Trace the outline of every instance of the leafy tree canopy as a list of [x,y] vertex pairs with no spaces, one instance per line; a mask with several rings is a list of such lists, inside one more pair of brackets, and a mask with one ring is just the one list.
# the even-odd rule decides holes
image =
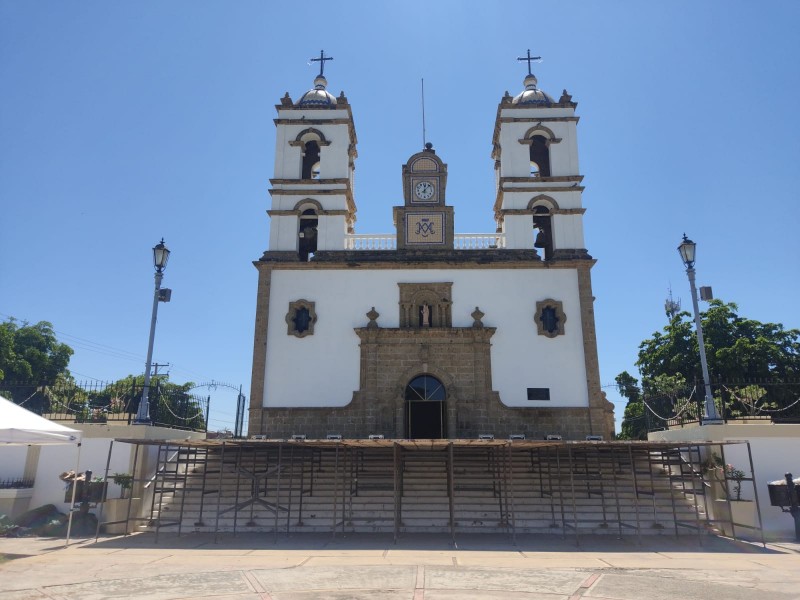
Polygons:
[[[161,425],[199,429],[205,427],[204,408],[204,399],[192,394],[191,390],[196,386],[193,382],[178,384],[169,381],[169,376],[165,374],[151,377],[149,395],[150,413],[154,423]],[[134,414],[138,408],[144,384],[144,375],[129,375],[99,390],[88,392],[87,410],[100,409],[107,413],[121,413]]]
[[[12,384],[28,383],[34,386],[52,384],[60,377],[69,376],[67,368],[73,350],[66,344],[58,342],[51,323],[43,321],[31,326],[27,323],[20,324],[12,318],[0,324],[0,381]],[[26,391],[20,387],[20,394]]]
[[[735,382],[766,381],[772,384],[794,382],[800,377],[800,330],[784,328],[782,324],[764,323],[739,316],[737,304],[712,299],[707,310],[701,314],[710,378],[730,385],[719,393],[718,402],[732,405],[731,414],[755,414],[758,408],[787,406],[795,398],[790,394],[784,396],[747,385],[734,388]],[[647,437],[644,398],[657,399],[657,403],[648,401],[648,406],[658,406],[669,412],[696,415],[696,406],[690,397],[693,383],[702,379],[698,345],[692,316],[686,311],[674,316],[668,325],[641,343],[636,364],[642,377],[641,383],[626,371],[615,377],[621,396],[628,398],[620,438],[641,439]],[[755,389],[757,398],[751,398]]]

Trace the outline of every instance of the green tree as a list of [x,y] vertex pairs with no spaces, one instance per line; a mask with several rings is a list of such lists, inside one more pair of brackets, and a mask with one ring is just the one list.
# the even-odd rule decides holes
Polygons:
[[0,324],[0,380],[14,401],[21,402],[39,387],[54,384],[61,377],[69,377],[67,366],[74,351],[67,345],[58,341],[51,323],[43,321],[31,326],[27,323],[20,324],[12,318]]
[[[800,375],[800,330],[784,328],[782,324],[764,323],[739,316],[737,304],[712,299],[707,310],[701,313],[710,376],[714,381],[727,382],[729,387],[722,387],[717,391],[718,405],[726,407],[731,415],[755,414],[754,402],[760,409],[789,407],[797,398],[797,386],[792,386]],[[642,380],[641,384],[626,371],[616,377],[619,393],[628,400],[620,434],[620,438],[639,439],[646,437],[648,416],[645,412],[644,399],[653,411],[688,416],[696,415],[696,401],[704,395],[700,386],[691,397],[694,384],[702,379],[697,340],[693,319],[687,311],[674,316],[666,327],[640,343],[637,364]],[[756,392],[756,388],[734,386],[738,381],[766,381],[773,385],[753,399],[741,390]]]
[[[151,378],[149,397],[150,413],[154,423],[160,425],[196,429],[205,428],[204,400],[190,393],[194,386],[193,382],[178,384],[169,381],[169,375],[158,375]],[[100,411],[106,414],[120,413],[135,414],[138,409],[144,384],[144,375],[129,375],[97,391],[88,392],[88,408],[90,413]]]

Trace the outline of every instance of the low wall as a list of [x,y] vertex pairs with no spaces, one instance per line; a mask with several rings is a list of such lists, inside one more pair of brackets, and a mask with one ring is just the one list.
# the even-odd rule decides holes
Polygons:
[[[794,519],[778,507],[770,506],[767,483],[784,478],[784,473],[792,472],[796,478],[800,473],[800,424],[736,424],[708,425],[680,428],[650,433],[647,438],[654,441],[684,442],[695,441],[731,441],[742,440],[749,441],[752,455],[754,476],[765,536],[773,540],[783,539],[794,540]],[[725,462],[744,471],[749,476],[749,461],[746,444],[725,446]],[[742,482],[742,499],[755,500],[753,486],[748,482]]]
[[[63,501],[67,484],[58,478],[61,473],[75,469],[78,456],[78,447],[74,444],[58,445],[0,447],[0,464],[10,477],[20,477],[24,473],[34,479],[34,488],[27,491],[29,497],[16,501],[15,510],[24,504],[26,509],[38,507],[47,504],[54,504],[59,511],[66,513],[70,504]],[[170,440],[204,439],[205,433],[150,426],[106,424],[68,424],[72,428],[81,430],[83,435],[81,444],[78,471],[93,470],[93,477],[102,477],[105,472],[110,442],[115,439],[147,439]],[[130,444],[114,442],[109,469],[109,480],[114,473],[132,473],[135,446]],[[141,446],[138,471],[140,477],[153,472],[156,458],[154,446]],[[110,483],[108,487],[108,498],[119,498],[121,493],[120,487]],[[35,455],[38,451],[38,462]]]

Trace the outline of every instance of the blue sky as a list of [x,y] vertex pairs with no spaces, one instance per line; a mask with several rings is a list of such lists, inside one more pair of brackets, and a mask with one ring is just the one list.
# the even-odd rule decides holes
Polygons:
[[[161,305],[154,358],[171,366],[173,381],[225,381],[249,391],[257,273],[252,264],[268,245],[268,182],[273,170],[275,105],[287,90],[294,99],[311,87],[316,68],[307,62],[323,48],[335,59],[326,66],[330,92],[345,91],[353,110],[359,142],[356,169],[357,233],[392,232],[391,207],[401,203],[401,164],[421,147],[420,78],[425,78],[427,134],[449,167],[448,202],[455,207],[456,232],[492,232],[494,189],[491,137],[497,104],[505,91],[520,92],[526,68],[514,60],[529,48],[545,59],[534,68],[541,88],[557,97],[565,87],[577,101],[587,249],[598,261],[593,276],[602,381],[609,384],[622,369],[632,370],[639,342],[667,323],[662,305],[669,289],[689,307],[688,283],[676,249],[684,231],[698,243],[698,284],[713,286],[716,297],[739,303],[741,314],[798,328],[798,195],[795,180],[800,157],[798,2],[459,2],[453,1],[269,3],[265,1],[79,2],[1,0],[0,5],[0,215],[0,318],[52,321],[62,340],[76,348],[70,367],[77,379],[113,379],[144,371],[153,278],[150,248],[164,236],[172,254],[163,285],[174,289],[172,303]],[[212,391],[211,427],[233,427],[235,392]],[[613,395],[619,419],[625,404]]]

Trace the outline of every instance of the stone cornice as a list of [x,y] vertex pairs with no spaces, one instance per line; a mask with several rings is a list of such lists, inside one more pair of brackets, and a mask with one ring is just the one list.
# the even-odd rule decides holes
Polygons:
[[[300,216],[301,211],[297,210],[266,210],[267,214],[271,217],[276,216]],[[321,210],[317,211],[317,216],[345,216],[349,215],[349,211],[343,210]]]
[[341,195],[345,196],[349,214],[351,215],[353,222],[355,222],[356,205],[355,205],[351,188],[348,182],[345,188],[320,190],[314,189],[284,189],[270,188],[268,191],[271,196],[314,196],[323,195],[327,196],[334,195]]
[[272,185],[310,185],[314,186],[329,185],[347,185],[350,181],[346,178],[320,179],[283,179],[271,178],[269,180]]
[[[288,141],[289,146],[294,147],[304,147],[305,143],[298,140]],[[316,143],[321,147],[330,146],[332,142],[320,140]]]
[[514,122],[529,123],[548,122],[578,122],[580,118],[576,116],[556,117],[505,117],[501,116],[499,120],[501,122]]
[[[569,209],[552,209],[550,212],[551,215],[581,215],[585,214],[586,210],[585,208],[573,208]],[[496,211],[496,215],[533,215],[533,210],[525,208],[527,209],[500,209]]]
[[366,327],[354,328],[355,332],[364,343],[390,341],[394,344],[417,344],[421,342],[436,344],[447,344],[463,342],[469,343],[476,342],[488,342],[496,332],[496,328],[492,327],[437,327],[415,328],[387,328],[377,327],[371,328]]
[[534,186],[516,187],[504,188],[501,183],[497,190],[496,200],[493,207],[495,212],[496,213],[502,209],[503,197],[505,192],[531,193],[554,192],[570,192],[574,191],[581,192],[585,190],[585,186],[572,186],[568,187],[554,186]]
[[577,191],[581,192],[585,190],[585,186],[572,186],[568,187],[560,186],[551,186],[543,185],[541,186],[533,185],[521,187],[505,187],[500,189],[506,192],[564,192]]
[[[528,177],[501,177],[499,181],[501,186],[505,183],[521,183],[544,182],[580,182],[584,179],[584,175],[569,175],[565,176],[560,176],[538,177],[534,178]],[[564,188],[568,190],[573,188]]]
[[[497,109],[496,117],[492,139],[493,148],[497,149],[499,145],[500,123],[519,122],[542,123],[549,122],[578,122],[580,117],[576,116],[562,117],[506,117],[502,116],[503,109],[526,108],[511,104],[502,100]],[[569,102],[571,103],[555,104],[537,110],[544,110],[548,108],[575,108],[578,104]],[[492,158],[495,158],[495,149],[492,153]]]
[[[279,105],[275,105],[279,118],[273,120],[276,125],[324,125],[329,124],[334,125],[347,124],[349,132],[350,141],[353,148],[357,145],[357,138],[351,106],[348,103],[341,106],[327,108],[295,107],[297,106]],[[319,111],[319,118],[288,118],[282,117],[283,113],[290,111]],[[332,110],[345,110],[349,118],[325,118],[325,111]]]
[[590,268],[597,262],[584,250],[561,250],[561,256],[549,261],[542,261],[537,252],[533,250],[498,249],[494,250],[442,250],[398,251],[318,251],[310,262],[300,261],[296,252],[286,251],[266,251],[259,260],[252,263],[259,269],[267,265],[271,268],[297,270],[363,269],[367,270],[384,269],[558,269]]

